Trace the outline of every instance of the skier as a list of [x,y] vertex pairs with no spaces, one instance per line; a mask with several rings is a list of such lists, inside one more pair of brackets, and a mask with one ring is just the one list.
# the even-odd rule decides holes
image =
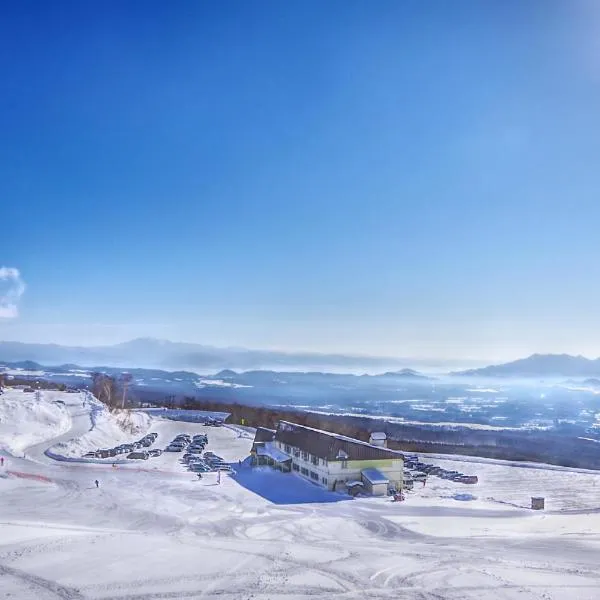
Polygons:
[[95,482],[96,488],[99,488],[99,482],[96,478]]
[[198,472],[197,475],[199,480],[203,479],[202,478],[202,473]]
[[0,466],[2,466],[3,468],[4,464],[4,457],[0,457]]

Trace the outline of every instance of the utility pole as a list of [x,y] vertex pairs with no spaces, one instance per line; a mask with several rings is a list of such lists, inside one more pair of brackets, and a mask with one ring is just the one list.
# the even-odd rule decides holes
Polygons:
[[122,409],[126,408],[125,407],[126,398],[128,386],[132,378],[131,374],[127,373],[123,373],[121,378],[123,387],[122,404]]

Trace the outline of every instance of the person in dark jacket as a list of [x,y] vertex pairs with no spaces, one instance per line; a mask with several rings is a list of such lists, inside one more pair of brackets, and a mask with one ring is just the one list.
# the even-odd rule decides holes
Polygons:
[[99,482],[96,478],[95,483],[97,489],[99,486]]

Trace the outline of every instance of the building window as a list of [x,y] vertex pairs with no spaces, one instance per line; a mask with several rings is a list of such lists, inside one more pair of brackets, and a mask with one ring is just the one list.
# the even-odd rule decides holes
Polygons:
[[322,484],[326,486],[328,485],[328,481],[327,478],[323,477],[322,480]]
[[318,457],[317,457],[313,455],[311,458],[311,461],[313,465],[317,466],[319,465],[319,461]]
[[306,461],[310,460],[309,459],[309,453],[305,451],[302,451],[302,459]]
[[347,460],[342,460],[341,463],[341,467],[342,469],[346,469],[348,468],[348,464]]
[[297,463],[293,463],[292,466],[293,470],[295,471],[299,471],[299,465]]
[[291,448],[290,446],[286,444],[284,447],[284,451],[289,454],[291,453]]
[[301,467],[300,470],[301,474],[307,476],[309,475],[309,472],[307,468]]
[[316,480],[314,481],[319,481],[319,475],[316,473],[312,471],[311,470],[310,475],[311,479]]
[[323,466],[327,466],[327,464],[328,464],[326,459],[321,459],[321,463]]
[[294,457],[299,458],[300,456],[300,451],[296,448],[295,447],[293,453]]

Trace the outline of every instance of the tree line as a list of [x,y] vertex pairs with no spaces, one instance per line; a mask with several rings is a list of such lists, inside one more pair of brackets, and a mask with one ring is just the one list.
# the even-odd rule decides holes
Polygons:
[[132,378],[130,374],[124,373],[119,376],[115,376],[100,372],[93,372],[91,375],[91,384],[89,389],[94,396],[111,410],[115,410],[121,408],[127,408],[129,399],[128,396],[128,389]]

